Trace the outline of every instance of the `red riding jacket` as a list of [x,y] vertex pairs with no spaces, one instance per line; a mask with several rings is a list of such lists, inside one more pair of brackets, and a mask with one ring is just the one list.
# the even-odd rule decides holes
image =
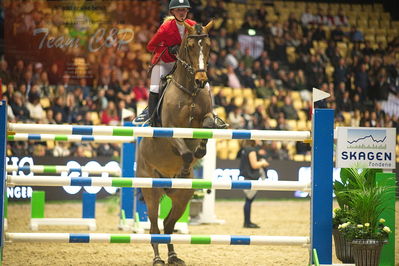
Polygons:
[[[175,19],[171,19],[173,20],[168,20],[163,23],[147,45],[147,50],[154,53],[151,61],[152,65],[158,63],[161,58],[165,63],[177,61],[175,57],[169,54],[168,47],[181,44],[182,40],[179,33],[176,23],[177,23]],[[184,20],[191,26],[195,25],[196,23],[195,21],[188,19]]]

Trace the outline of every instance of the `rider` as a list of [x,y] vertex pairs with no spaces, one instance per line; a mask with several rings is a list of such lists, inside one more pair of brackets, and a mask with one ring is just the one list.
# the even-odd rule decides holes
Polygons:
[[172,16],[166,17],[163,23],[147,45],[147,50],[153,52],[150,85],[150,92],[148,106],[133,122],[135,124],[141,124],[148,121],[151,117],[156,108],[158,102],[161,77],[170,73],[174,66],[176,59],[174,55],[178,52],[178,47],[181,43],[185,32],[185,28],[183,22],[187,22],[191,26],[197,23],[192,20],[186,18],[190,7],[188,0],[171,0],[169,4],[169,11]]
[[[186,18],[191,7],[188,0],[171,0],[169,4],[169,11],[172,16],[166,17],[163,23],[149,42],[147,46],[148,51],[153,52],[150,83],[150,92],[148,106],[140,115],[135,118],[133,124],[139,125],[149,121],[151,125],[152,123],[151,119],[158,103],[159,97],[161,76],[162,77],[169,74],[175,65],[176,59],[175,55],[177,54],[185,32],[184,22],[185,22],[192,26],[196,24],[196,22]],[[225,128],[226,124],[218,118],[214,120],[219,128]]]

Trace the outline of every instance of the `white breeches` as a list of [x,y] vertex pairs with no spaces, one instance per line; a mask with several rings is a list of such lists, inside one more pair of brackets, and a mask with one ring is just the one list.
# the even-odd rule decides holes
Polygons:
[[160,62],[154,66],[151,72],[150,87],[150,92],[157,93],[159,93],[160,84],[160,80],[161,76],[169,74],[173,68],[175,62],[166,63],[162,62]]

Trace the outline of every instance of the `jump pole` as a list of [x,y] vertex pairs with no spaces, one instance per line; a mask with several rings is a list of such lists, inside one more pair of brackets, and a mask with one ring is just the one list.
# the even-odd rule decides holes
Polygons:
[[7,197],[6,192],[5,180],[6,176],[6,169],[5,167],[6,163],[5,158],[6,160],[6,136],[7,132],[6,128],[7,124],[7,106],[4,100],[0,102],[0,198],[1,196],[0,211],[1,218],[0,225],[0,264],[3,260],[4,236],[4,214],[5,198]]
[[13,242],[47,242],[70,243],[143,243],[174,244],[209,244],[213,245],[217,244],[222,245],[269,245],[292,246],[300,246],[304,247],[309,244],[309,237],[275,236],[266,236],[224,235],[191,235],[169,234],[117,234],[95,233],[88,234],[70,233],[6,233],[6,240]]
[[311,233],[310,231],[311,241],[310,258],[312,258],[312,250],[316,249],[317,251],[320,264],[332,264],[332,217],[333,195],[333,155],[334,133],[334,110],[328,109],[315,109],[312,124],[312,151],[311,174],[312,191],[311,198]]

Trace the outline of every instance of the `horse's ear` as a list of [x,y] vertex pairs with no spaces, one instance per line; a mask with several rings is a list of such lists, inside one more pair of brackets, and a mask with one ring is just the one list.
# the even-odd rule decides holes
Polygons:
[[208,34],[210,30],[211,30],[214,25],[214,20],[211,20],[204,28],[205,33]]
[[184,20],[184,25],[187,30],[189,34],[192,34],[194,30],[194,28],[185,21]]

